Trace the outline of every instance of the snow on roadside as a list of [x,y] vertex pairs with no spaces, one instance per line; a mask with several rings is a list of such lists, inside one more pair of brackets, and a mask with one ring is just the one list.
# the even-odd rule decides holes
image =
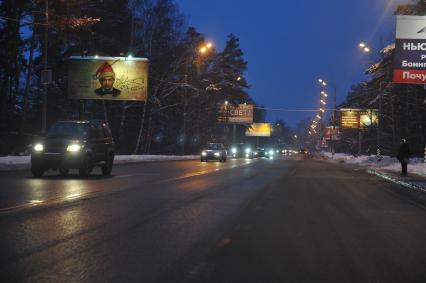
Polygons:
[[[114,160],[114,164],[136,163],[141,162],[164,161],[189,160],[197,159],[200,157],[197,155],[177,156],[169,155],[117,155]],[[0,157],[0,171],[22,170],[26,170],[30,168],[30,156],[6,156],[4,157]]]
[[[366,156],[360,156],[356,157],[352,155],[348,154],[340,153],[336,153],[332,160],[332,154],[328,152],[323,152],[322,155],[332,162],[341,163],[353,164],[378,169],[386,170],[394,172],[401,172],[401,166],[399,162],[396,158],[387,156],[383,156],[379,160],[376,155]],[[408,173],[415,174],[421,176],[426,177],[426,165],[423,158],[411,158],[408,167]]]

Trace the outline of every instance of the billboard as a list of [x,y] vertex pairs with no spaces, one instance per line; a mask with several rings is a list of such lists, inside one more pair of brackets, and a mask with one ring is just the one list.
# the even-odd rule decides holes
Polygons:
[[329,141],[334,141],[341,140],[341,132],[340,127],[332,126],[327,126],[325,129],[324,134],[324,138]]
[[426,16],[416,16],[398,15],[397,18],[395,50],[394,67],[394,76],[393,81],[396,83],[426,84]]
[[253,105],[245,104],[240,104],[237,106],[227,104],[220,107],[218,120],[220,123],[233,124],[252,124],[253,122]]
[[361,129],[369,127],[378,123],[377,110],[373,109],[341,109],[341,129]]
[[272,125],[269,123],[254,123],[246,130],[245,134],[246,136],[259,137],[270,137],[272,132]]
[[68,98],[73,99],[117,100],[133,100],[146,101],[147,97],[148,77],[148,59],[144,58],[110,57],[84,57],[74,56],[69,58],[68,67]]

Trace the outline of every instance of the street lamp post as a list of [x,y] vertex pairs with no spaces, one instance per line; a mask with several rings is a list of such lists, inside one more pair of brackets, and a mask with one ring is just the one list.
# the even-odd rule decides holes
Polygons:
[[[380,130],[382,106],[382,93],[380,93],[379,96],[378,102],[379,102],[377,128],[377,147],[376,156],[380,158],[381,157],[380,140],[381,132]],[[365,53],[370,53],[372,49],[364,42],[359,43],[359,48]],[[361,143],[362,136],[361,135],[361,130],[359,130],[359,143]],[[359,144],[359,150],[358,148],[359,154],[361,151],[361,147]],[[382,88],[382,86],[381,88],[382,82],[380,82],[380,92]]]
[[[188,71],[189,65],[193,63],[197,58],[195,58],[187,57],[187,59],[185,65],[185,73],[184,78],[185,88],[183,100],[183,121],[181,142],[182,146],[182,155],[185,155],[186,131],[186,120],[187,112],[186,114],[188,104],[187,91],[189,81],[188,78]],[[203,55],[213,48],[213,44],[211,43],[206,43],[206,44],[202,46],[197,50],[199,54]],[[197,70],[198,72],[198,68],[197,66]]]

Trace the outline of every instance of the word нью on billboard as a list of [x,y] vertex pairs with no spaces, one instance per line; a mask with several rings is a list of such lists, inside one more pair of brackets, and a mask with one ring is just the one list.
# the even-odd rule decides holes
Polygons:
[[148,59],[144,58],[110,57],[86,57],[72,56],[68,63],[68,98],[73,99],[115,100],[130,100],[147,101],[148,74]]
[[219,117],[218,119],[220,123],[233,124],[252,124],[253,122],[253,105],[245,104],[239,104],[239,105],[235,107],[232,105],[222,105],[219,111]]
[[247,136],[260,137],[271,137],[272,127],[270,123],[253,123],[246,131],[245,135]]
[[394,83],[426,84],[426,16],[413,16],[399,15],[397,17],[396,38],[395,47],[394,70]]

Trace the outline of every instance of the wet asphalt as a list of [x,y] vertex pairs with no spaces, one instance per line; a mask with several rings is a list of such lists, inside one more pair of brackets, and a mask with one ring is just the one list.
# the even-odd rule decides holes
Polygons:
[[103,177],[96,171],[91,178],[83,179],[74,174],[65,178],[52,174],[40,179],[31,178],[29,172],[0,173],[0,248],[0,279],[4,282],[279,282],[426,282],[426,216],[425,203],[398,186],[354,168],[313,160],[259,159],[255,160],[231,160],[225,163],[190,161],[148,163],[116,166],[112,177]]

